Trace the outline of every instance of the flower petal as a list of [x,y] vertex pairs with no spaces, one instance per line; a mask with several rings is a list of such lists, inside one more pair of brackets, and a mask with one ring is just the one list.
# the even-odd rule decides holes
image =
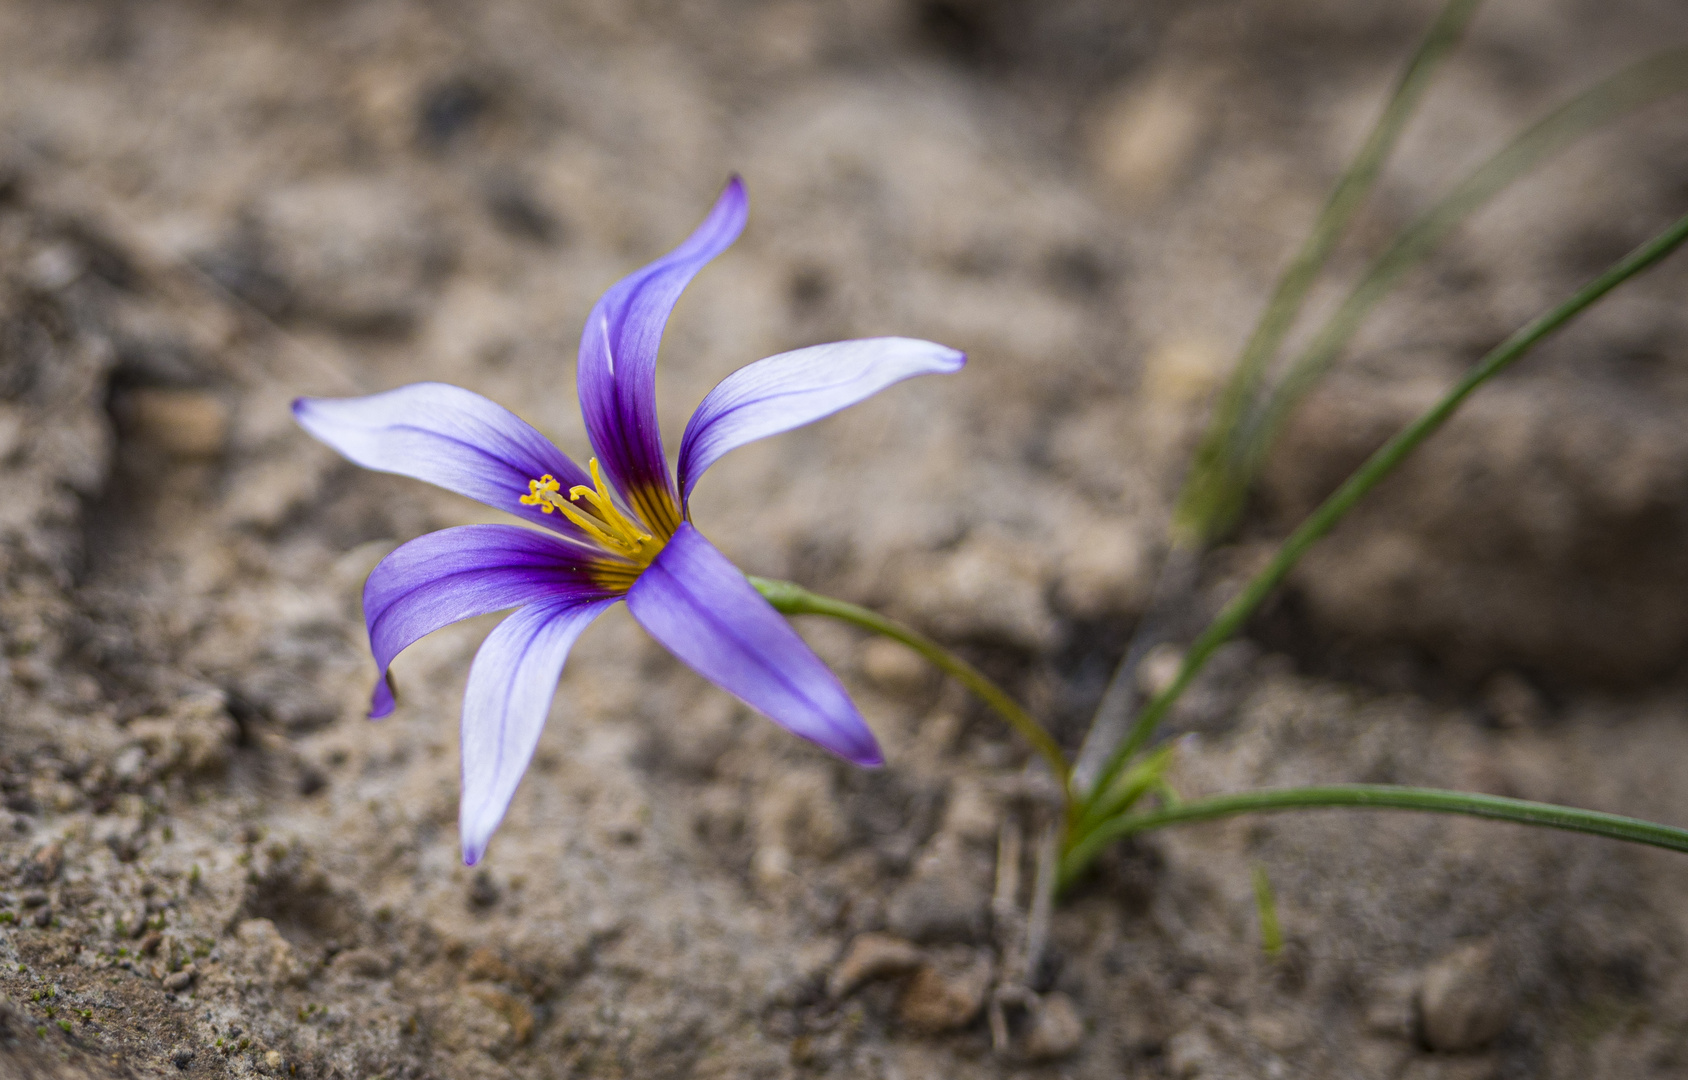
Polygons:
[[628,592],[627,603],[636,620],[672,653],[705,677],[794,733],[859,765],[872,766],[884,763],[876,740],[840,683],[780,614],[751,587],[743,575],[690,524],[684,524]]
[[703,223],[679,247],[612,286],[592,309],[582,334],[576,383],[584,419],[595,453],[618,488],[647,523],[669,532],[680,523],[664,454],[655,406],[655,364],[661,336],[672,307],[694,274],[735,240],[745,224],[748,208],[743,183],[734,176]]
[[955,372],[965,364],[966,354],[932,342],[896,336],[829,343],[782,353],[745,366],[724,379],[704,399],[687,424],[677,465],[683,506],[701,474],[723,455],[752,441],[793,429],[851,406],[896,383],[913,376]]
[[338,399],[300,398],[292,406],[297,421],[308,433],[362,467],[422,479],[569,536],[580,537],[579,531],[559,514],[543,514],[538,507],[521,505],[520,498],[529,492],[529,481],[551,473],[565,491],[578,484],[591,485],[590,477],[541,434],[506,408],[463,388],[440,383],[418,383],[363,397]]
[[462,769],[460,835],[465,864],[477,863],[506,811],[537,744],[570,648],[581,632],[612,603],[614,599],[584,602],[563,601],[525,606],[498,625],[484,641],[473,662],[465,693],[461,727]]
[[424,535],[393,550],[373,569],[364,586],[363,605],[373,655],[380,673],[372,697],[371,718],[391,714],[395,703],[386,679],[387,669],[398,653],[423,636],[456,621],[530,603],[562,599],[574,603],[618,597],[621,591],[605,587],[593,574],[594,567],[604,561],[554,536],[511,525],[486,524],[451,528]]

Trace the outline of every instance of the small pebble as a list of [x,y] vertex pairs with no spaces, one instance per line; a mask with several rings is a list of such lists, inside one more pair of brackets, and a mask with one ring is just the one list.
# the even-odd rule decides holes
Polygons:
[[1044,996],[1034,1010],[1026,1039],[1025,1050],[1028,1058],[1035,1061],[1055,1060],[1069,1055],[1080,1046],[1084,1033],[1084,1025],[1072,1000],[1065,993],[1053,992]]
[[[387,957],[375,949],[358,948],[341,952],[334,957],[331,965],[334,970],[362,978],[380,978],[385,976],[393,966]],[[474,962],[472,957],[470,978],[485,977],[474,973]]]
[[931,673],[929,663],[906,646],[887,638],[877,637],[869,640],[863,645],[860,658],[861,669],[864,676],[882,690],[895,694],[907,694],[919,690]]
[[900,936],[922,943],[941,941],[974,941],[982,934],[986,923],[989,895],[988,866],[979,866],[955,837],[940,836],[918,862],[914,873],[891,896],[888,907],[889,928]]
[[1183,651],[1176,645],[1164,642],[1154,646],[1145,654],[1136,671],[1135,678],[1139,691],[1148,697],[1158,696],[1174,682],[1183,662]]
[[977,781],[963,777],[952,782],[945,810],[942,830],[965,840],[976,842],[989,842],[995,840],[999,827],[999,810],[989,795]]
[[145,388],[130,391],[123,400],[123,408],[138,437],[175,457],[186,459],[206,459],[218,457],[224,449],[231,420],[229,408],[217,394],[208,391],[180,389]]
[[903,939],[880,933],[866,933],[857,936],[829,976],[828,991],[835,1000],[844,998],[867,982],[905,974],[921,965],[923,955],[919,949]]
[[1136,206],[1171,189],[1200,146],[1210,123],[1206,89],[1198,80],[1181,75],[1175,78],[1163,76],[1102,103],[1091,132],[1091,157],[1109,187]]
[[163,989],[170,992],[180,992],[189,988],[195,980],[197,974],[195,964],[189,963],[179,970],[166,975],[162,980]]
[[25,276],[29,283],[42,292],[55,292],[71,284],[81,276],[86,266],[81,254],[69,243],[59,243],[43,248],[28,260]]
[[1474,1051],[1499,1035],[1510,1023],[1516,1004],[1516,988],[1492,941],[1486,940],[1460,947],[1435,962],[1426,970],[1418,997],[1425,1041],[1433,1049],[1446,1052]]
[[900,1000],[898,1010],[899,1019],[906,1026],[917,1031],[934,1034],[959,1029],[972,1022],[982,1010],[992,977],[992,966],[989,958],[981,955],[965,966],[955,970],[945,971],[934,965],[923,966],[913,975]]
[[58,876],[63,863],[63,851],[61,845],[55,842],[46,845],[34,852],[25,868],[25,875],[28,880],[43,883],[50,882]]

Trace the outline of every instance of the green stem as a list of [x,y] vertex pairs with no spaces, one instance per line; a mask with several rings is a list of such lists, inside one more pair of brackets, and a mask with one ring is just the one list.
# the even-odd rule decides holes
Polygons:
[[1676,47],[1639,62],[1579,94],[1530,127],[1458,185],[1448,196],[1410,225],[1372,265],[1303,352],[1291,364],[1260,413],[1248,426],[1240,482],[1247,488],[1288,415],[1331,366],[1354,335],[1366,314],[1391,291],[1402,275],[1420,262],[1458,223],[1547,158],[1618,117],[1641,106],[1688,89],[1688,48]]
[[1378,450],[1289,536],[1268,564],[1221,611],[1191,646],[1173,682],[1144,708],[1127,739],[1116,749],[1092,790],[1103,791],[1128,760],[1152,738],[1162,718],[1216,650],[1239,631],[1267,595],[1287,576],[1309,547],[1331,530],[1339,520],[1457,410],[1473,391],[1527,353],[1535,345],[1631,277],[1659,262],[1688,239],[1687,215],[1600,276],[1561,305],[1521,329],[1483,358],[1433,407]]
[[1026,739],[1048,764],[1067,793],[1070,783],[1070,767],[1058,745],[1041,724],[999,687],[974,667],[918,632],[867,608],[811,592],[794,583],[750,576],[749,581],[777,610],[789,615],[821,615],[834,618],[901,642],[959,681]]
[[1448,0],[1401,76],[1370,134],[1337,183],[1301,249],[1281,275],[1257,325],[1245,345],[1200,448],[1174,517],[1175,542],[1189,541],[1202,547],[1236,515],[1231,494],[1239,451],[1245,448],[1242,426],[1255,407],[1259,384],[1296,318],[1311,287],[1352,218],[1372,188],[1383,165],[1441,63],[1456,45],[1481,0]]
[[1554,828],[1688,852],[1688,830],[1612,814],[1496,796],[1437,789],[1387,785],[1351,784],[1254,791],[1192,800],[1159,810],[1116,817],[1087,832],[1062,855],[1060,887],[1069,886],[1105,845],[1129,835],[1173,825],[1209,821],[1241,814],[1333,807],[1412,810],[1456,814]]

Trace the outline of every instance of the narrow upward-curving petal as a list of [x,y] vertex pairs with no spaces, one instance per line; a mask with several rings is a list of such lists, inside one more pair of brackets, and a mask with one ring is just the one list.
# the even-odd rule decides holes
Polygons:
[[602,599],[580,603],[566,600],[533,605],[517,611],[497,626],[483,643],[472,665],[465,693],[461,727],[462,791],[460,806],[460,835],[464,860],[470,866],[479,861],[493,832],[501,821],[536,747],[570,648],[587,625],[615,601]]
[[626,596],[630,611],[647,632],[697,672],[794,733],[858,765],[875,766],[884,763],[877,741],[839,681],[777,611],[750,585],[743,575],[690,524],[683,524]]
[[577,376],[578,393],[588,433],[597,456],[618,488],[647,523],[667,533],[679,524],[675,495],[664,454],[655,405],[655,365],[662,332],[674,304],[693,276],[738,237],[747,219],[747,200],[741,180],[733,177],[702,224],[679,247],[612,286],[592,309],[582,333]]
[[370,574],[364,587],[363,604],[371,648],[379,673],[372,697],[371,718],[391,714],[395,703],[385,676],[389,665],[401,651],[430,632],[464,619],[527,604],[556,601],[583,602],[620,597],[621,590],[606,587],[592,571],[603,558],[561,539],[513,525],[485,524],[444,529],[412,540],[387,555]]
[[565,492],[577,484],[591,486],[591,477],[541,434],[506,408],[463,388],[441,383],[418,383],[363,397],[338,399],[300,398],[292,406],[297,421],[308,433],[362,467],[424,480],[565,535],[580,538],[580,532],[560,514],[544,514],[538,507],[523,505],[519,500],[529,492],[529,481],[553,474]]
[[746,366],[729,375],[706,396],[687,424],[679,453],[678,474],[683,508],[701,474],[723,455],[750,442],[802,426],[853,405],[898,382],[919,375],[957,372],[966,362],[965,353],[928,341],[895,337],[843,341],[804,348],[772,356]]

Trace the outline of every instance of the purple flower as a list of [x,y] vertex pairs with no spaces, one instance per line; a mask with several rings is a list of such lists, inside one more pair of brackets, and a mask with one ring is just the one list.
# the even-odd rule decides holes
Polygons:
[[706,468],[738,446],[818,420],[913,375],[957,371],[965,355],[932,342],[901,338],[853,340],[809,347],[759,360],[731,374],[709,393],[689,420],[681,442],[676,476],[669,471],[655,411],[655,362],[663,326],[681,291],[698,270],[737,239],[747,217],[743,184],[734,177],[699,228],[675,250],[615,284],[592,309],[582,335],[576,385],[595,456],[584,470],[515,414],[469,390],[427,382],[353,399],[298,399],[293,414],[308,433],[363,467],[422,479],[509,512],[546,531],[496,523],[450,528],[414,539],[392,552],[371,572],[362,598],[373,653],[379,669],[370,716],[385,716],[395,707],[385,674],[394,656],[425,634],[461,619],[516,608],[485,640],[471,665],[462,714],[461,840],[466,863],[475,864],[504,814],[536,745],[570,647],[595,616],[622,599],[645,630],[694,670],[791,731],[859,765],[883,763],[878,744],[840,683],[747,579],[690,524],[689,495]]

